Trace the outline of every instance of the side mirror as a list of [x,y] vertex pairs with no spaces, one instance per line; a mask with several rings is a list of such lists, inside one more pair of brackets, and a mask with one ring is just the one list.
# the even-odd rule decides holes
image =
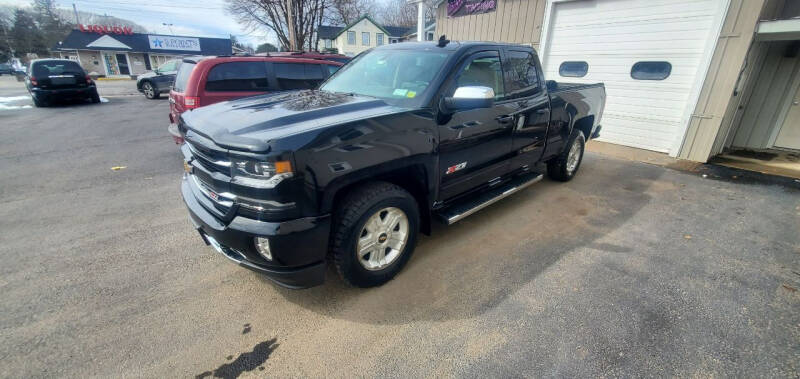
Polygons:
[[558,83],[554,80],[546,80],[546,86],[549,92],[550,91],[554,91],[558,89]]
[[452,97],[447,97],[443,100],[445,108],[452,111],[485,108],[491,108],[494,104],[495,93],[492,88],[483,86],[465,86],[463,87],[458,87]]

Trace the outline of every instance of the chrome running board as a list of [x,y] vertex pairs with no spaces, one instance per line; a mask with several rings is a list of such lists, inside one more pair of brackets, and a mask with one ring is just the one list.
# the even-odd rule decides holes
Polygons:
[[500,185],[463,202],[452,205],[438,212],[437,215],[441,221],[448,225],[451,225],[506,197],[507,197],[539,181],[543,178],[542,174],[531,172],[516,177],[504,184]]

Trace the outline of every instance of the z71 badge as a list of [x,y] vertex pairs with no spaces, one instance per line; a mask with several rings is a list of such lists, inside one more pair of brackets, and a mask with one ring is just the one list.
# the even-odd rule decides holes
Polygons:
[[463,162],[456,165],[448,167],[446,174],[451,174],[455,172],[463,169],[467,166],[467,162]]

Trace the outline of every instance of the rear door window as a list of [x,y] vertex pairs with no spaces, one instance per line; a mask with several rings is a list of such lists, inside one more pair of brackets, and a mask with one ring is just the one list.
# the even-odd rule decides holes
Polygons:
[[80,65],[72,61],[47,61],[43,62],[35,62],[33,66],[33,77],[47,77],[53,75],[67,75],[84,74],[83,70]]
[[218,64],[211,69],[207,78],[205,88],[208,91],[267,91],[269,88],[265,62],[258,61],[252,62],[231,62]]
[[508,51],[508,61],[506,73],[508,98],[520,98],[532,96],[540,91],[539,79],[534,57],[532,53],[523,51]]
[[179,67],[173,87],[176,92],[185,92],[186,86],[189,79],[191,73],[196,65],[195,63],[189,62],[184,61]]
[[312,89],[317,87],[322,82],[324,78],[331,74],[323,73],[322,68],[320,64],[301,63],[274,63],[273,65],[276,79],[281,90],[308,89]]

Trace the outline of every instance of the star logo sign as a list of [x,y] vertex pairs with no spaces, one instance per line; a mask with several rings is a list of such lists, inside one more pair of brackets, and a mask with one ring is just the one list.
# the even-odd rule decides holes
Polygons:
[[153,42],[154,47],[163,47],[163,41],[159,39],[154,39]]

